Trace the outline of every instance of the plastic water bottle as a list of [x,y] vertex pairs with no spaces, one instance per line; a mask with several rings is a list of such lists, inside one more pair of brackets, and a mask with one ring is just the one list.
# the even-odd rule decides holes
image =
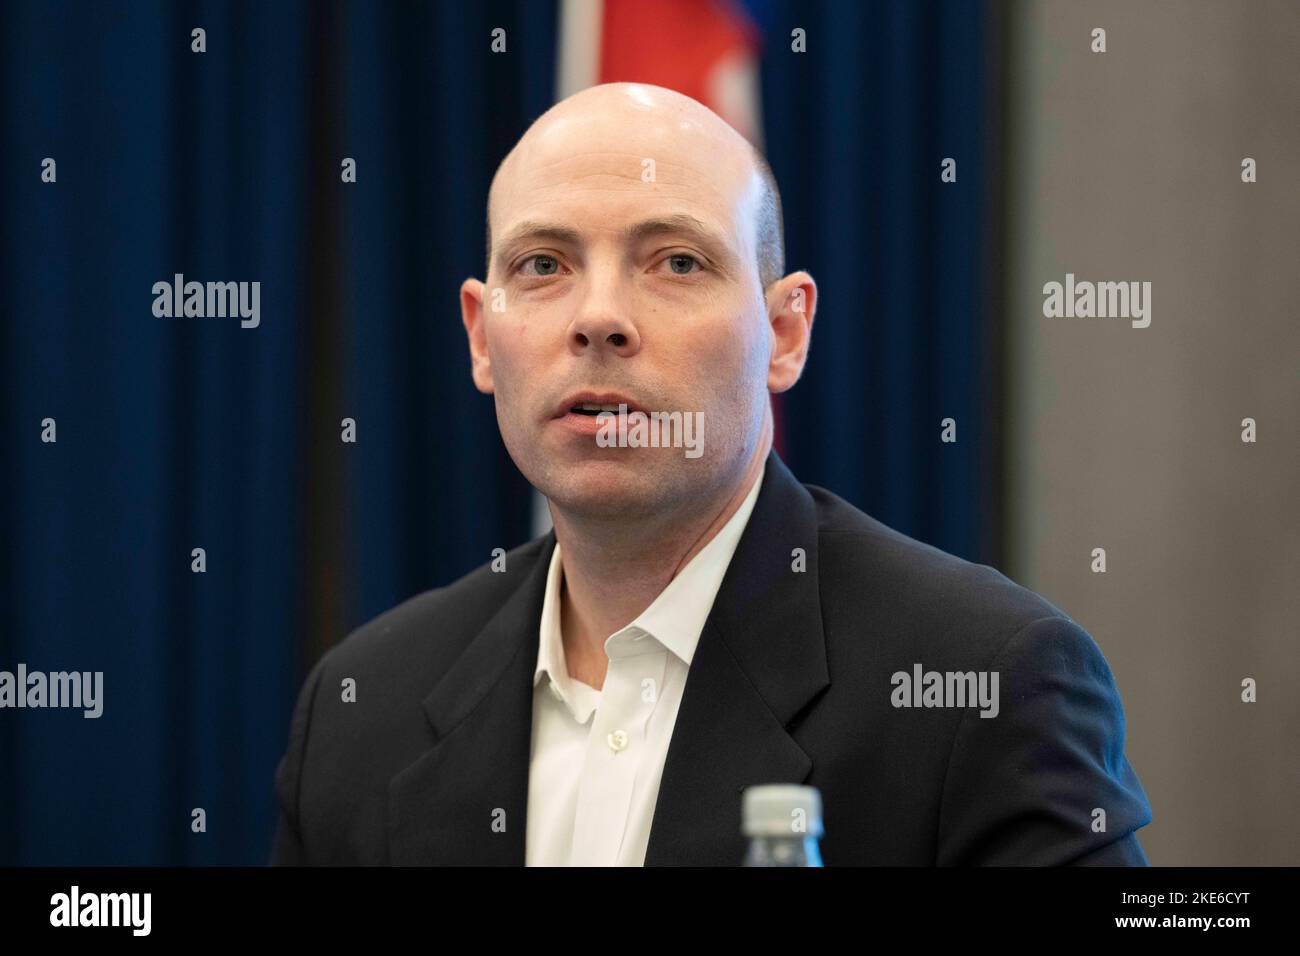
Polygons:
[[823,833],[820,793],[816,788],[789,784],[774,784],[748,787],[743,795],[743,832],[751,840],[743,866],[802,867],[822,867],[818,841]]

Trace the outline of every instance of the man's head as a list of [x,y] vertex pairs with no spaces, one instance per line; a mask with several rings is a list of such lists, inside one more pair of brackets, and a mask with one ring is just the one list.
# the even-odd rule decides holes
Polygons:
[[[587,89],[557,104],[534,123],[502,163],[488,193],[489,255],[486,281],[465,280],[460,291],[476,387],[494,395],[502,437],[519,469],[558,509],[593,517],[643,517],[712,500],[734,486],[771,444],[770,394],[793,386],[804,366],[817,291],[804,271],[784,276],[779,196],[767,165],[747,141],[706,107],[676,92],[639,84],[610,84]],[[584,403],[616,405],[620,402],[645,412],[703,413],[703,455],[689,459],[680,448],[599,447],[596,420],[571,409]]]

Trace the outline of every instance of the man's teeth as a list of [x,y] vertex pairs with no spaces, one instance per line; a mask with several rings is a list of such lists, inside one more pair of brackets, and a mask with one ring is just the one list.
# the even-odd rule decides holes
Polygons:
[[617,413],[620,407],[616,404],[604,404],[582,403],[574,407],[576,411],[588,413],[597,413],[603,411],[607,411]]

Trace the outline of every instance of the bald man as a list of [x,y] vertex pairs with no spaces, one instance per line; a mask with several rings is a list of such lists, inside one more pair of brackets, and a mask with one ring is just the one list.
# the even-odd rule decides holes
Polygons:
[[315,665],[299,698],[276,783],[281,815],[271,859],[278,864],[738,865],[744,857],[740,794],[751,784],[798,783],[819,788],[825,813],[825,864],[1146,864],[1134,832],[1152,818],[1145,793],[1123,754],[1124,716],[1112,676],[1093,639],[1063,612],[989,568],[955,558],[886,527],[824,489],[799,484],[772,449],[771,395],[793,387],[805,366],[818,296],[812,276],[784,270],[780,200],[769,168],[745,139],[698,102],[659,87],[613,83],[579,92],[538,118],[502,163],[489,190],[486,278],[465,280],[459,293],[474,386],[493,398],[502,439],[518,468],[548,500],[554,530],[445,587],[416,596],[353,632]]

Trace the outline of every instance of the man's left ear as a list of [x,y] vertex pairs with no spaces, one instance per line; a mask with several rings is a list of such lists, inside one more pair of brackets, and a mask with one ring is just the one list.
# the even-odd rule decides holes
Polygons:
[[773,348],[769,366],[768,387],[773,394],[786,391],[798,381],[806,362],[817,299],[816,285],[811,275],[802,270],[788,275],[773,284],[766,295],[769,319],[773,334]]

